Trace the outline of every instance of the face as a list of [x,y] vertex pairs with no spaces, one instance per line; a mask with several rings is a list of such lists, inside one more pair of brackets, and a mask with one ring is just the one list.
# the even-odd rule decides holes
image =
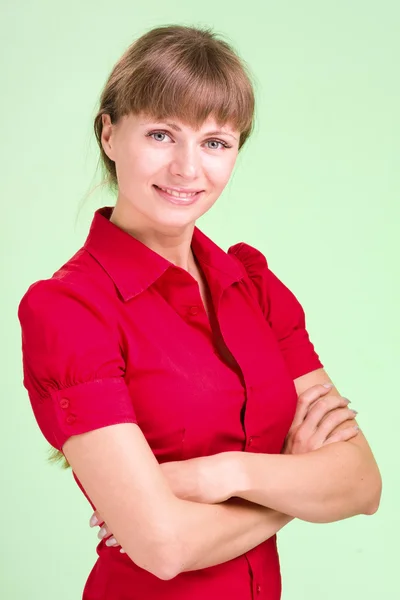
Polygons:
[[[239,132],[226,125],[221,129],[212,117],[208,118],[198,132],[174,118],[169,118],[164,122],[157,122],[145,115],[131,115],[123,117],[115,126],[111,124],[109,115],[103,115],[102,145],[108,156],[115,162],[118,181],[118,196],[116,208],[125,214],[132,215],[132,222],[157,229],[161,232],[181,233],[188,228],[193,227],[195,221],[211,208],[225,187],[230,177],[238,154]],[[195,196],[177,197],[168,192],[163,192],[160,188],[167,189],[189,194],[196,192]]]

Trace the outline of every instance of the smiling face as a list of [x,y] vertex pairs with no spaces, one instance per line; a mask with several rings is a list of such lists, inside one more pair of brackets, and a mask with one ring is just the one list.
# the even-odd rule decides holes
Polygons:
[[[120,214],[129,215],[136,228],[154,229],[163,234],[182,235],[186,229],[191,231],[196,220],[210,209],[218,198],[228,182],[237,158],[240,132],[227,125],[221,128],[212,117],[208,118],[198,131],[174,118],[167,118],[165,122],[156,122],[149,116],[131,114],[121,118],[115,126],[111,124],[109,115],[103,115],[103,128],[101,140],[105,152],[115,163],[118,182],[118,197],[115,210]],[[177,192],[198,192],[194,196],[177,198]]]

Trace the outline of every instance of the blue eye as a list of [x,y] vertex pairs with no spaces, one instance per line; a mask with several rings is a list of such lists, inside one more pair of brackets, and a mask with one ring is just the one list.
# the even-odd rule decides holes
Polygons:
[[[157,132],[153,132],[149,134],[148,135],[154,139],[156,139],[152,136],[159,135],[166,136],[167,134],[165,132],[159,131]],[[154,140],[157,141],[163,141],[161,140]]]
[[[230,146],[225,142],[220,141],[220,140],[215,139],[213,140],[208,140],[208,143],[212,142],[216,142],[217,144],[221,144],[224,148],[228,148],[232,147]],[[213,149],[219,149],[217,148],[210,148]]]
[[[231,148],[232,146],[221,140],[215,139],[210,139],[205,143],[209,143],[213,142],[222,145],[218,148],[215,147],[209,149],[213,150],[217,150],[221,149],[221,146],[224,148]],[[153,137],[157,135],[166,136],[171,139],[167,132],[163,131],[154,131],[149,133],[148,132],[147,137],[151,137],[156,141],[163,142],[164,138],[161,140]]]

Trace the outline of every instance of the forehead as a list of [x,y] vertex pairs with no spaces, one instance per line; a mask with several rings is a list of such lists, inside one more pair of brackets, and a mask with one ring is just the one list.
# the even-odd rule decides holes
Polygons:
[[160,118],[155,115],[142,113],[138,115],[132,114],[126,117],[131,123],[139,127],[145,127],[151,125],[162,125],[167,126],[173,130],[179,132],[211,133],[216,132],[238,133],[233,124],[228,122],[224,123],[218,122],[214,116],[210,114],[200,125],[186,122],[176,116],[164,116]]

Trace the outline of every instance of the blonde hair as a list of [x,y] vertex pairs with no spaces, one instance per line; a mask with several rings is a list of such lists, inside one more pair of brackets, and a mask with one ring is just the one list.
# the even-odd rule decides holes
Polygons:
[[[100,151],[100,159],[106,182],[114,192],[118,187],[115,163],[105,153],[101,143],[103,125],[102,114],[109,114],[114,125],[125,115],[143,113],[161,121],[168,117],[176,117],[188,126],[198,129],[209,115],[213,116],[219,126],[230,124],[240,132],[239,151],[254,129],[255,97],[249,69],[230,44],[220,38],[208,27],[200,28],[178,25],[165,25],[150,30],[131,44],[114,66],[101,93],[99,108],[94,120],[94,131]],[[49,458],[51,462],[64,461],[62,466],[67,469],[69,465],[62,453],[52,447]]]

